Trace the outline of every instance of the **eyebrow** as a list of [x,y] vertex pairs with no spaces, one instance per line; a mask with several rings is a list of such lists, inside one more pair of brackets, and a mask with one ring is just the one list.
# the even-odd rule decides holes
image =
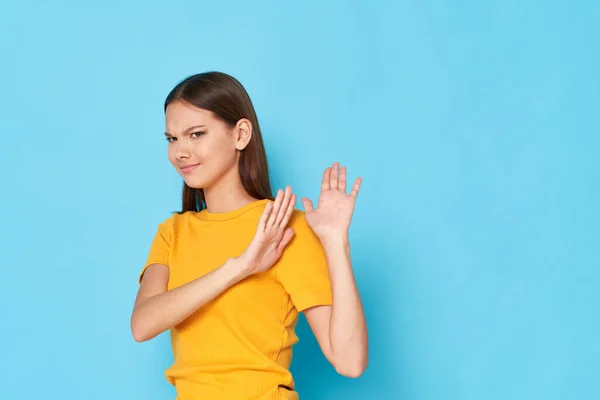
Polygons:
[[[192,126],[187,128],[182,132],[185,133],[193,129],[204,127],[206,127],[206,125],[195,125],[197,126]],[[169,137],[173,137],[173,135],[167,132],[164,132],[165,136]]]

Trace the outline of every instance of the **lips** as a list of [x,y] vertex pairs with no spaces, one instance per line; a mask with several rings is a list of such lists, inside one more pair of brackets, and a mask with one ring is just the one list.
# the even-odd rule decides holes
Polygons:
[[194,170],[200,163],[196,163],[198,164],[193,164],[186,166],[181,167],[180,169],[183,174],[188,173]]

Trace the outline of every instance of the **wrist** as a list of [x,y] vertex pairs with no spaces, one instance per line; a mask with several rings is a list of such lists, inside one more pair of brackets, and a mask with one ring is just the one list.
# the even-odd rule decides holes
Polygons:
[[349,247],[349,242],[348,231],[344,232],[334,232],[324,235],[319,235],[319,239],[324,248],[345,248]]
[[231,257],[225,262],[224,266],[227,271],[231,281],[233,285],[234,284],[239,282],[251,275],[250,269],[246,262],[240,257]]

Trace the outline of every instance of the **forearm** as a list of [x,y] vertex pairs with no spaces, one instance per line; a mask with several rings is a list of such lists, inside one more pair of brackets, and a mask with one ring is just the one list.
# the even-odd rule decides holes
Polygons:
[[363,308],[356,284],[351,262],[349,241],[347,237],[341,236],[322,241],[328,265],[333,295],[333,301],[329,333],[330,343],[336,369],[348,376],[359,376],[366,367],[368,360],[367,330]]
[[151,339],[178,324],[232,286],[246,277],[245,271],[238,258],[231,258],[220,267],[209,273],[174,289],[156,295],[141,302],[133,313],[131,323],[135,339],[140,342]]

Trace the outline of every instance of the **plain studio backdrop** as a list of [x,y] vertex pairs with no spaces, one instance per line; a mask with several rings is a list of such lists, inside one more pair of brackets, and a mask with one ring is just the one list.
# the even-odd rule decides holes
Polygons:
[[1,246],[0,399],[174,399],[175,392],[162,375],[172,361],[168,332],[140,345],[132,339],[129,320],[140,272],[157,225],[180,206],[181,179],[167,160],[162,104],[171,87],[188,75],[215,69],[232,74],[245,85],[256,107],[266,143],[274,190],[290,184],[298,195],[317,199],[322,170],[337,160],[348,167],[349,179],[364,178],[350,233],[354,268],[365,306],[370,334],[370,365],[358,380],[339,377],[321,354],[304,318],[300,319],[292,369],[302,399],[507,400],[600,399],[600,314],[600,237],[600,118],[600,4],[595,1],[425,1],[277,2],[74,2],[4,2],[0,7],[0,134]]

